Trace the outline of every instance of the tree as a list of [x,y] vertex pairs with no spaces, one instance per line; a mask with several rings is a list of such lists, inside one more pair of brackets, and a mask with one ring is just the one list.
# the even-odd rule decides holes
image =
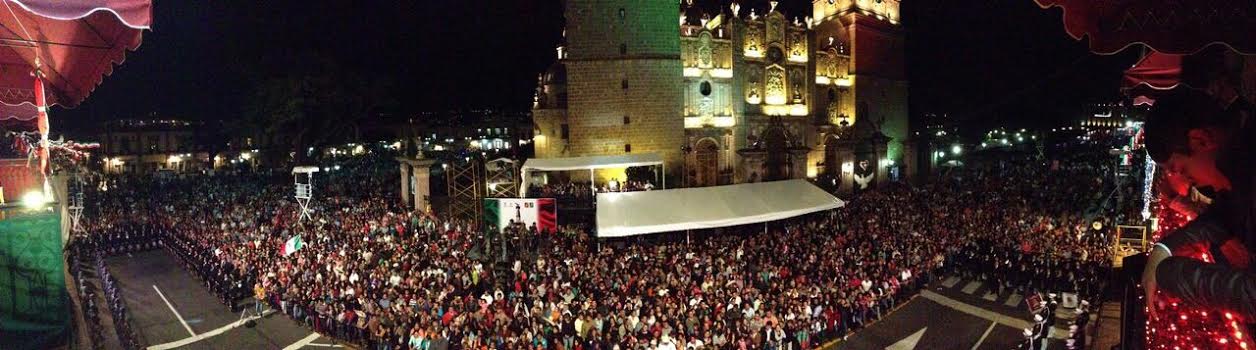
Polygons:
[[246,127],[271,135],[287,135],[295,155],[297,164],[309,164],[307,148],[317,147],[336,141],[360,141],[362,123],[380,110],[394,106],[394,102],[386,79],[340,70],[333,64],[322,64],[320,69],[267,79],[258,82],[246,109]]

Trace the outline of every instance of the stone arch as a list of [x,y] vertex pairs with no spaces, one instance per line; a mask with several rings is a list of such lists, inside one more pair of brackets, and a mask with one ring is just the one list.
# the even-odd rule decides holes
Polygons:
[[791,178],[792,161],[789,152],[792,137],[788,130],[782,126],[776,125],[764,129],[760,137],[766,153],[765,167],[763,177],[763,181],[770,181],[783,180]]
[[825,138],[823,145],[824,147],[824,156],[823,161],[825,166],[824,169],[825,174],[836,176],[840,174],[840,168],[843,160],[840,155],[839,149],[840,141],[839,137],[835,134],[828,134]]
[[719,184],[720,156],[720,152],[721,148],[719,142],[715,139],[710,137],[706,137],[695,143],[694,151],[695,155],[694,159],[693,186],[697,187],[714,186]]

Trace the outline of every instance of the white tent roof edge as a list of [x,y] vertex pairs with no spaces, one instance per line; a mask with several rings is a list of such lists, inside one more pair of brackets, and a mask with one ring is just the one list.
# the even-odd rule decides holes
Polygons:
[[559,171],[580,170],[659,165],[664,164],[662,156],[656,153],[634,153],[636,154],[557,158],[536,158],[528,159],[520,169],[529,171]]
[[598,194],[597,219],[597,237],[620,237],[665,232],[724,227],[774,221],[842,207],[846,203],[805,180],[780,181],[698,188]]

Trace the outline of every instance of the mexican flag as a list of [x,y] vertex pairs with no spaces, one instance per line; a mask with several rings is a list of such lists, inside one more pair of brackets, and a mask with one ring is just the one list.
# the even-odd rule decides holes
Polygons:
[[500,230],[505,227],[511,222],[522,223],[526,228],[534,225],[540,230],[554,232],[557,228],[555,200],[553,198],[531,199],[499,198],[485,198],[484,203],[484,224],[496,230]]
[[287,256],[291,254],[304,247],[305,244],[300,236],[295,236],[287,240],[283,248],[282,253],[283,256]]

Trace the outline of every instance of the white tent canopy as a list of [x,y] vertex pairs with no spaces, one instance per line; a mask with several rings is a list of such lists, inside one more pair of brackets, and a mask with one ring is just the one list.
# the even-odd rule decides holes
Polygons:
[[602,237],[620,237],[665,232],[723,227],[779,220],[815,212],[842,207],[846,203],[803,179],[722,186],[634,192],[603,193],[597,194],[597,236]]
[[546,171],[558,171],[581,170],[659,165],[663,165],[663,158],[657,153],[641,153],[639,154],[631,154],[604,156],[595,156],[560,158],[538,158],[528,159],[521,168],[525,171],[535,170]]
[[597,169],[612,168],[624,168],[628,167],[664,165],[663,157],[656,153],[639,153],[635,154],[557,158],[538,158],[528,159],[520,169],[522,177],[522,187],[521,196],[526,195],[528,187],[529,176],[532,171],[557,171],[590,170],[590,185],[592,186],[593,171]]

